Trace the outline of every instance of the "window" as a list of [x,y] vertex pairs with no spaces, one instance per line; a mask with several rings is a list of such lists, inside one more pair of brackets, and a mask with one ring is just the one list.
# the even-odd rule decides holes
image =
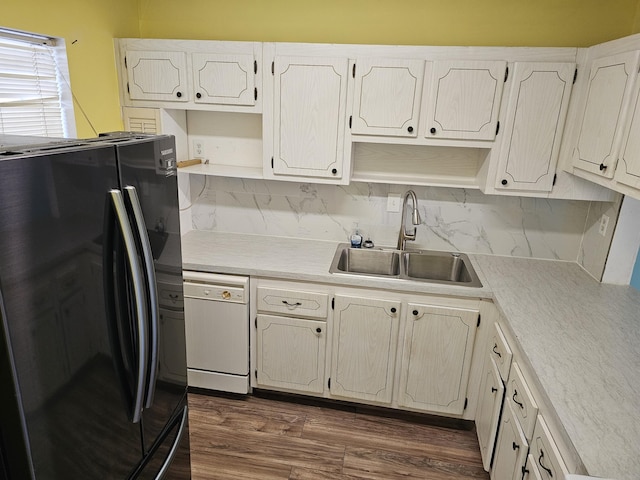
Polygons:
[[76,137],[72,99],[69,83],[65,49],[63,40],[49,38],[0,28],[0,134],[23,135],[55,137]]

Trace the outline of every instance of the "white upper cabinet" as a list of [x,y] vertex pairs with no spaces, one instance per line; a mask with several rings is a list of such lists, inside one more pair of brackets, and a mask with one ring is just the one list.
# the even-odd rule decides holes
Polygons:
[[257,98],[257,91],[255,85],[255,75],[257,71],[257,62],[252,55],[221,55],[205,53],[193,53],[192,57],[194,88],[194,102],[207,104],[254,105]]
[[[634,80],[637,75],[640,52],[633,51],[596,59],[592,64],[577,143],[573,153],[573,163],[575,167],[607,178],[613,178],[620,147],[625,118],[629,103]],[[631,141],[631,151],[635,147]]]
[[429,86],[425,88],[427,99],[426,118],[424,136],[428,138],[483,140],[495,140],[500,104],[507,66],[506,61],[435,61],[433,67],[433,72]]
[[615,172],[615,180],[630,187],[640,190],[640,86],[640,81],[636,80],[633,88],[631,104],[629,115],[623,135],[619,160]]
[[274,175],[323,178],[339,180],[343,175],[343,164],[345,133],[348,62],[346,58],[276,56],[273,65],[274,84],[273,113],[273,156],[272,169]]
[[189,98],[189,89],[187,85],[187,69],[186,54],[182,52],[162,51],[141,51],[131,50],[126,52],[125,60],[128,82],[128,93],[131,100],[148,100],[168,102],[187,102]]
[[495,185],[495,189],[518,190],[548,192],[552,189],[558,157],[575,71],[575,63],[556,63],[516,62],[514,69],[503,133]]
[[417,137],[420,103],[425,61],[408,59],[385,59],[363,58],[357,60],[353,68],[355,87],[352,123],[352,134],[411,137]]

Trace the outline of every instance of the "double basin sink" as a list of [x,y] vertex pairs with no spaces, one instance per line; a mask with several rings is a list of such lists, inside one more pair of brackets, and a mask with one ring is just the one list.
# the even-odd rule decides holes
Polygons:
[[424,250],[417,250],[403,251],[390,248],[350,248],[349,244],[340,244],[337,249],[330,268],[330,273],[371,276],[377,277],[392,278],[471,287],[483,287],[467,255],[461,253]]

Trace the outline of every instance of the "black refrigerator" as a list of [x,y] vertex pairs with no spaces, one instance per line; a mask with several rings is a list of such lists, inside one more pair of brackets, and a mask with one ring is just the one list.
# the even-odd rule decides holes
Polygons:
[[162,135],[141,135],[115,132],[88,140],[33,141],[23,146],[14,136],[0,145],[0,479],[191,479],[186,391],[186,371],[179,216],[174,137]]

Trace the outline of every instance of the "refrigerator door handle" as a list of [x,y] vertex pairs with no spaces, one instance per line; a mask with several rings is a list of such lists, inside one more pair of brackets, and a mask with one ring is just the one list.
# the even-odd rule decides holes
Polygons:
[[150,408],[153,402],[158,366],[159,332],[159,313],[157,287],[154,263],[151,247],[144,219],[143,213],[135,187],[127,185],[124,189],[131,207],[142,251],[142,256],[144,260],[149,297],[150,319],[150,356],[148,366],[149,371],[147,385],[145,401],[145,407]]
[[155,478],[155,480],[160,480],[164,478],[169,468],[170,467],[177,452],[183,436],[187,421],[188,415],[188,408],[186,405],[183,410],[181,422],[176,437],[172,446],[161,468]]
[[146,307],[144,279],[137,254],[135,239],[129,222],[121,190],[113,189],[109,191],[123,239],[130,269],[134,298],[136,315],[138,348],[138,358],[134,404],[132,419],[132,423],[138,423],[141,418],[144,399],[148,352],[147,351],[148,338],[147,327],[147,311]]

